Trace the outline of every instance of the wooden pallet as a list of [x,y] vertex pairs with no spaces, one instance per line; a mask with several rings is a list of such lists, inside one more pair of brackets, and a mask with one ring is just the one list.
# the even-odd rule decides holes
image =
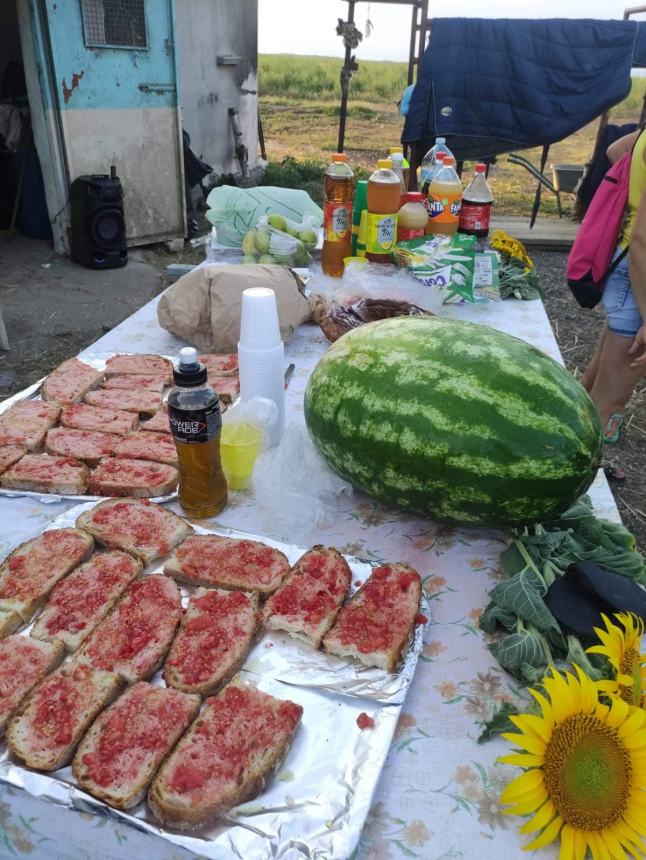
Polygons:
[[538,218],[532,229],[529,228],[529,217],[503,215],[492,218],[492,229],[502,229],[512,237],[517,239],[529,248],[534,248],[548,250],[561,250],[566,251],[570,249],[578,232],[579,223],[566,218]]

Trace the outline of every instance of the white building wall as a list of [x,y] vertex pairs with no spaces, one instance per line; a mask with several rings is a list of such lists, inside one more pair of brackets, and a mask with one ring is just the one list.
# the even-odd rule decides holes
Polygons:
[[[248,150],[250,169],[256,164],[258,143],[257,126],[257,0],[176,0],[176,24],[177,56],[180,85],[180,99],[183,126],[190,136],[192,149],[210,163],[216,173],[239,173],[240,169],[235,152],[235,142],[228,112],[229,108],[237,109],[244,142]],[[223,60],[236,57],[240,59],[232,64],[223,64]]]

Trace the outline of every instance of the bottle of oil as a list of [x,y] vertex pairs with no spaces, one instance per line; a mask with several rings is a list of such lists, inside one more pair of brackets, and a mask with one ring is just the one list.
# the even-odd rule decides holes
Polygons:
[[174,385],[168,398],[170,424],[178,455],[179,465],[179,503],[187,515],[200,519],[214,516],[223,510],[227,502],[227,486],[220,459],[221,410],[218,395],[207,383],[206,367],[198,362],[195,348],[188,347],[180,350],[180,362],[174,373]]
[[352,212],[355,181],[353,172],[348,164],[346,153],[337,153],[332,156],[332,161],[324,175],[324,241],[321,262],[323,273],[333,277],[341,277],[344,271],[344,258],[351,255],[352,227]]

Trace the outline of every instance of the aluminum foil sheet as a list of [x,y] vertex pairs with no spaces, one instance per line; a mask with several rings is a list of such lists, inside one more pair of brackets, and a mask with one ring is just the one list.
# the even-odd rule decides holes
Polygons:
[[[76,787],[70,766],[48,775],[28,769],[10,755],[4,742],[0,742],[0,780],[51,803],[89,813],[108,815],[212,860],[269,860],[277,857],[283,860],[340,860],[349,856],[357,844],[422,647],[424,625],[415,626],[410,649],[396,674],[360,666],[359,662],[341,660],[311,649],[305,644],[274,631],[263,631],[243,666],[242,679],[279,698],[290,699],[303,706],[303,716],[292,745],[275,776],[258,798],[235,808],[215,826],[184,834],[159,826],[144,802],[126,812],[115,810]],[[292,564],[305,552],[304,548],[239,531],[191,523],[196,533],[258,540],[283,551]],[[369,577],[372,566],[346,555],[352,574],[351,594]],[[71,508],[51,523],[47,529],[73,526],[79,515],[94,506],[90,502]],[[364,712],[376,723],[372,729],[360,730],[355,721]],[[162,572],[163,559],[146,569],[145,574]],[[193,589],[180,587],[184,606]],[[421,611],[428,619],[429,607],[424,596]],[[152,683],[164,684],[159,671]],[[21,632],[29,634],[31,624]]]
[[[12,498],[21,497],[31,497],[44,504],[56,503],[64,499],[78,501],[102,501],[109,497],[103,496],[95,496],[87,494],[80,495],[76,494],[46,494],[36,491],[8,489],[0,486],[0,496]],[[0,402],[0,415],[16,403],[32,399],[42,400],[41,387],[47,377],[43,377],[28,387]],[[97,355],[84,356],[82,360],[98,370],[104,370],[107,359],[118,353],[97,354]],[[156,503],[162,503],[174,500],[178,495],[177,490],[172,493],[156,497],[151,497],[147,500]],[[163,356],[174,362],[177,357]]]

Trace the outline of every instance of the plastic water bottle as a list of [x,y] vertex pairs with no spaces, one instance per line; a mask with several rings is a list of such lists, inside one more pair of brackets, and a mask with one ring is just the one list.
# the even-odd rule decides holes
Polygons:
[[422,193],[427,194],[428,188],[434,173],[438,170],[441,165],[438,160],[438,155],[442,152],[444,156],[453,157],[453,154],[446,145],[446,139],[443,137],[437,137],[434,146],[429,149],[423,158],[421,170],[421,179]]
[[489,232],[491,210],[493,202],[493,195],[486,178],[486,172],[487,168],[485,164],[477,164],[475,168],[475,176],[467,186],[463,193],[459,224],[459,232],[468,235],[475,236],[480,239],[486,238]]

